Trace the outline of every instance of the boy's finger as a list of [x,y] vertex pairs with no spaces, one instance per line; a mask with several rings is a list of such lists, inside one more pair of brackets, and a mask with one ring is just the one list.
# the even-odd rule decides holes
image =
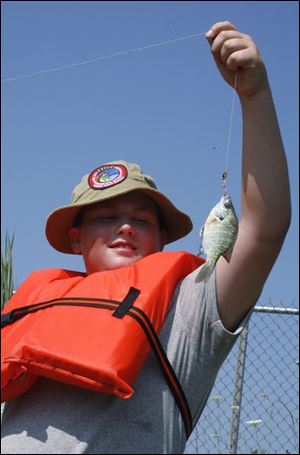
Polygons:
[[217,35],[222,31],[229,30],[237,30],[237,29],[233,24],[228,21],[221,21],[223,22],[218,22],[211,26],[207,33],[205,35],[207,39],[211,42],[212,42]]

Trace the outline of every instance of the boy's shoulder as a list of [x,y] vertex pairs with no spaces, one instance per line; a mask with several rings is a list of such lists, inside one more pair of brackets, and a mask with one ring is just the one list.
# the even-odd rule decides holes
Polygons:
[[10,301],[13,301],[17,299],[27,301],[28,296],[31,296],[34,300],[44,289],[57,288],[61,285],[65,285],[66,281],[70,283],[74,281],[81,280],[86,277],[86,273],[71,270],[55,268],[44,269],[36,270],[32,271],[26,279],[18,286],[13,295]]
[[25,281],[32,280],[39,280],[44,279],[42,280],[55,279],[62,279],[75,277],[80,276],[86,276],[86,273],[72,270],[57,268],[48,268],[46,269],[41,269],[32,271],[26,279]]

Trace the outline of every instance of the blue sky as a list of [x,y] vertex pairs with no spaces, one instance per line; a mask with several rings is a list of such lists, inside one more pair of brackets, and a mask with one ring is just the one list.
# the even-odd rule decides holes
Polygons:
[[[209,211],[222,195],[220,176],[224,168],[233,90],[223,81],[216,69],[206,39],[201,36],[64,69],[18,78],[22,75],[61,67],[115,53],[204,32],[216,21],[228,19],[241,30],[253,36],[266,63],[287,155],[291,184],[293,211],[292,224],[281,253],[270,275],[260,299],[261,304],[296,306],[298,302],[298,70],[298,1],[266,1],[125,2],[3,1],[2,6],[2,233],[15,231],[14,264],[16,285],[20,284],[32,270],[55,267],[84,270],[80,257],[58,253],[48,244],[44,234],[45,220],[52,210],[69,202],[73,188],[85,174],[104,162],[122,159],[140,164],[144,171],[154,176],[159,187],[183,210],[189,213],[194,223],[194,231],[185,238],[170,245],[169,250],[182,249],[196,253],[199,246],[198,232]],[[241,120],[239,104],[236,99],[233,121],[229,163],[228,187],[238,213],[240,212]]]

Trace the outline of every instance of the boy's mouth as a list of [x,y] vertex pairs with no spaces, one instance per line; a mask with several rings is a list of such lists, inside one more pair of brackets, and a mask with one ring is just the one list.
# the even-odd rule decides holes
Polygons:
[[127,250],[132,251],[136,250],[136,246],[130,242],[121,240],[116,240],[118,241],[114,241],[110,246],[110,248],[114,249]]

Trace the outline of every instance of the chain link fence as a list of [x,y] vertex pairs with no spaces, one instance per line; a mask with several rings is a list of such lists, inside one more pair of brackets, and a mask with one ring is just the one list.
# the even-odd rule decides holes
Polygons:
[[185,454],[230,454],[234,453],[243,454],[298,454],[299,422],[299,394],[298,322],[299,310],[294,308],[280,308],[256,306],[247,326],[240,336],[220,371],[203,413],[186,446]]

